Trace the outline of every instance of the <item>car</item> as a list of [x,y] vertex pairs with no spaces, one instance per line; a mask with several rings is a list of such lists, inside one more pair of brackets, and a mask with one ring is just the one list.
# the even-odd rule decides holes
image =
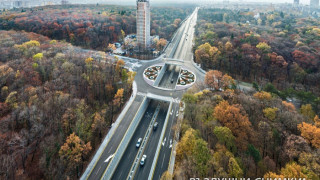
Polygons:
[[156,130],[158,126],[158,122],[155,122],[153,128],[153,130]]
[[147,157],[146,155],[143,155],[141,159],[140,164],[142,167],[144,165]]
[[179,115],[179,111],[177,111],[176,114],[177,118]]
[[139,138],[136,144],[136,147],[139,148],[142,140],[142,138]]
[[173,83],[173,81],[175,80],[171,79],[171,83]]

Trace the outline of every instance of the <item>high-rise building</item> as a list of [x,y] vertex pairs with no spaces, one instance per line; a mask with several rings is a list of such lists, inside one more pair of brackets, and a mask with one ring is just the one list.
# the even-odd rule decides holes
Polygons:
[[294,4],[298,5],[299,4],[299,0],[294,0]]
[[69,4],[68,3],[68,1],[66,0],[62,0],[61,3],[63,5]]
[[150,44],[150,7],[149,0],[137,0],[137,15],[136,19],[137,27],[137,39],[138,45],[144,48],[147,48]]
[[310,8],[314,9],[318,9],[319,7],[319,0],[310,0]]

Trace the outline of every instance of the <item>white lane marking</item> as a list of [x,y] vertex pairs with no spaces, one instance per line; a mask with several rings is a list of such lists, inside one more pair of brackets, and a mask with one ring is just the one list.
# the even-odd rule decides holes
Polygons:
[[111,151],[113,146],[111,146],[108,152],[109,154],[110,152]]
[[166,141],[166,136],[162,144],[162,146],[164,146]]
[[163,159],[161,167],[162,169],[164,161],[165,159],[165,153]]
[[114,155],[115,154],[110,155],[104,162],[109,162],[112,157],[113,159]]
[[100,167],[95,174],[97,175],[100,169],[101,169],[101,165]]

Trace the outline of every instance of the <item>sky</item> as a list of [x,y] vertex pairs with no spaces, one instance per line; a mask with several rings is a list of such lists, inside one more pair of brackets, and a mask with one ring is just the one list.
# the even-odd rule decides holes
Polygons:
[[[167,2],[174,3],[185,3],[204,2],[222,2],[222,0],[150,0],[150,3],[169,3]],[[293,0],[228,0],[231,2],[262,2],[269,3],[267,2],[274,3],[293,3]],[[135,4],[136,0],[91,0],[93,2],[102,2],[110,4],[127,4],[127,3],[131,4]],[[300,3],[303,4],[309,4],[310,2],[310,0],[300,0]],[[86,0],[86,2],[90,1],[90,0]]]

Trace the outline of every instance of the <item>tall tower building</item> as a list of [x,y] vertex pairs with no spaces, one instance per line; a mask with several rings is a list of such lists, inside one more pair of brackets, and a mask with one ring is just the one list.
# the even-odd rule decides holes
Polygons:
[[137,15],[136,19],[137,27],[137,39],[138,45],[144,48],[147,48],[150,44],[150,7],[149,0],[137,0]]
[[294,0],[294,4],[297,5],[299,4],[299,0]]
[[319,7],[319,0],[310,0],[310,8],[314,9],[318,9]]

